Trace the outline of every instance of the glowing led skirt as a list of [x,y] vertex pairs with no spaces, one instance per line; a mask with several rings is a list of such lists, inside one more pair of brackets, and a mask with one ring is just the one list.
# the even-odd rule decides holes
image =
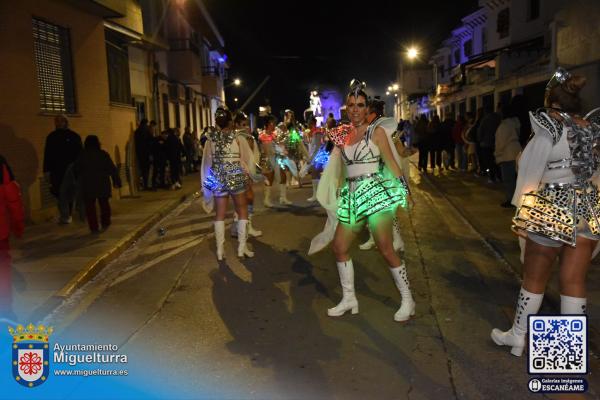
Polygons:
[[406,189],[397,179],[384,177],[383,172],[379,172],[371,175],[347,179],[345,185],[341,188],[338,204],[337,216],[340,223],[352,225],[358,223],[375,214],[386,211],[394,211],[399,207],[407,207],[407,193]]
[[591,184],[585,189],[574,188],[573,185],[555,185],[549,184],[543,186],[540,190],[524,194],[522,204],[517,210],[513,222],[512,229],[517,232],[522,231],[534,233],[575,247],[578,228],[585,222],[593,235],[600,235],[600,227],[598,219],[600,215],[600,200],[597,187]]
[[313,159],[312,164],[315,169],[319,170],[323,170],[327,163],[328,163],[330,155],[328,151],[326,149],[326,145],[322,145],[317,152],[317,153]]
[[203,186],[213,192],[217,196],[242,193],[246,190],[246,186],[249,178],[239,162],[224,162],[222,163],[213,163],[207,175],[204,180]]

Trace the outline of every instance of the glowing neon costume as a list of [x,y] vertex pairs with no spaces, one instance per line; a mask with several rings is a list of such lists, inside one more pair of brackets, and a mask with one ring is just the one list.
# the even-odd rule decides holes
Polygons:
[[392,118],[380,118],[369,126],[364,138],[352,145],[347,145],[347,138],[353,127],[349,125],[342,125],[329,131],[329,136],[336,146],[332,152],[329,162],[321,178],[317,193],[317,197],[322,206],[327,210],[328,220],[324,230],[312,240],[308,254],[312,254],[321,250],[332,240],[338,221],[348,225],[359,223],[371,216],[384,211],[395,212],[398,206],[406,207],[408,190],[407,186],[393,175],[382,163],[380,151],[372,141],[372,135],[376,128],[380,126],[385,130],[387,139],[395,160],[399,164],[399,157],[393,145],[391,136],[397,124]]

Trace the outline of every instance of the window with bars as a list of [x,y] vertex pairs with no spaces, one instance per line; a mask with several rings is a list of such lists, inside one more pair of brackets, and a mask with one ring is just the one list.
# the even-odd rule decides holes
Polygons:
[[40,110],[48,112],[55,112],[76,113],[73,73],[69,29],[38,19],[32,18],[34,46],[34,53],[40,98]]

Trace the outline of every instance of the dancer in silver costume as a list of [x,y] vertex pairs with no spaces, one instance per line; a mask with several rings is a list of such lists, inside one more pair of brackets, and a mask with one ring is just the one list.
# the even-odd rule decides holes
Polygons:
[[517,208],[512,227],[519,235],[523,250],[523,283],[519,294],[515,317],[512,328],[505,332],[495,329],[490,333],[495,344],[510,346],[512,355],[519,356],[523,353],[528,320],[528,315],[537,313],[541,305],[546,285],[550,277],[552,264],[560,253],[561,314],[584,314],[586,309],[586,293],[585,282],[590,260],[597,251],[600,237],[600,197],[598,193],[600,158],[600,111],[596,109],[584,117],[580,117],[581,105],[579,92],[585,83],[585,78],[572,75],[560,67],[546,87],[545,107],[530,114],[534,135],[524,150],[519,162],[517,186],[512,202]]
[[248,176],[257,181],[260,180],[255,171],[255,163],[250,149],[246,140],[239,137],[233,129],[233,124],[231,112],[220,107],[215,114],[217,128],[208,132],[203,154],[201,176],[204,198],[203,205],[206,212],[211,212],[214,206],[216,213],[214,225],[217,250],[217,258],[220,262],[224,256],[224,222],[229,196],[233,199],[235,210],[239,217],[237,224],[238,242],[237,256],[242,257],[251,257],[255,255],[246,247],[248,219],[248,212],[245,192],[247,188]]
[[[234,116],[234,129],[239,138],[243,140],[246,140],[252,152],[252,162],[258,165],[260,158],[260,152],[256,141],[250,132],[250,127],[247,115],[241,111],[237,111]],[[254,193],[252,185],[253,181],[249,177],[247,184],[247,189],[245,193],[248,210],[248,228],[247,226],[248,235],[252,237],[258,237],[262,235],[262,231],[256,230],[253,225],[254,203]],[[234,212],[234,220],[231,226],[231,237],[237,237],[237,222],[239,218],[236,212]]]

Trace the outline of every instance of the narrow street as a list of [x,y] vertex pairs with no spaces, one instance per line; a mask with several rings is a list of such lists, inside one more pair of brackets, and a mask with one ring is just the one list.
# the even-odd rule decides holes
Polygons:
[[[325,218],[321,208],[303,201],[309,194],[307,189],[289,191],[298,206],[260,209],[254,223],[265,235],[251,242],[257,256],[251,259],[238,260],[233,250],[237,241],[227,238],[225,262],[216,262],[211,217],[203,212],[198,198],[182,205],[59,309],[49,321],[65,330],[58,341],[81,340],[91,343],[114,343],[130,355],[130,370],[142,371],[150,394],[177,392],[180,398],[306,398],[515,399],[540,398],[528,393],[527,357],[513,358],[506,348],[497,348],[488,337],[492,327],[509,328],[519,282],[512,271],[428,181],[416,175],[414,189],[416,206],[401,219],[406,250],[404,254],[417,304],[417,316],[406,323],[395,323],[392,317],[401,299],[378,252],[353,250],[360,314],[333,319],[324,312],[339,300],[341,291],[333,257],[330,249],[310,258],[306,254],[310,239],[322,228]],[[596,377],[590,374],[591,397],[599,389]],[[86,380],[72,392],[89,394]],[[158,378],[168,374],[168,382]]]

